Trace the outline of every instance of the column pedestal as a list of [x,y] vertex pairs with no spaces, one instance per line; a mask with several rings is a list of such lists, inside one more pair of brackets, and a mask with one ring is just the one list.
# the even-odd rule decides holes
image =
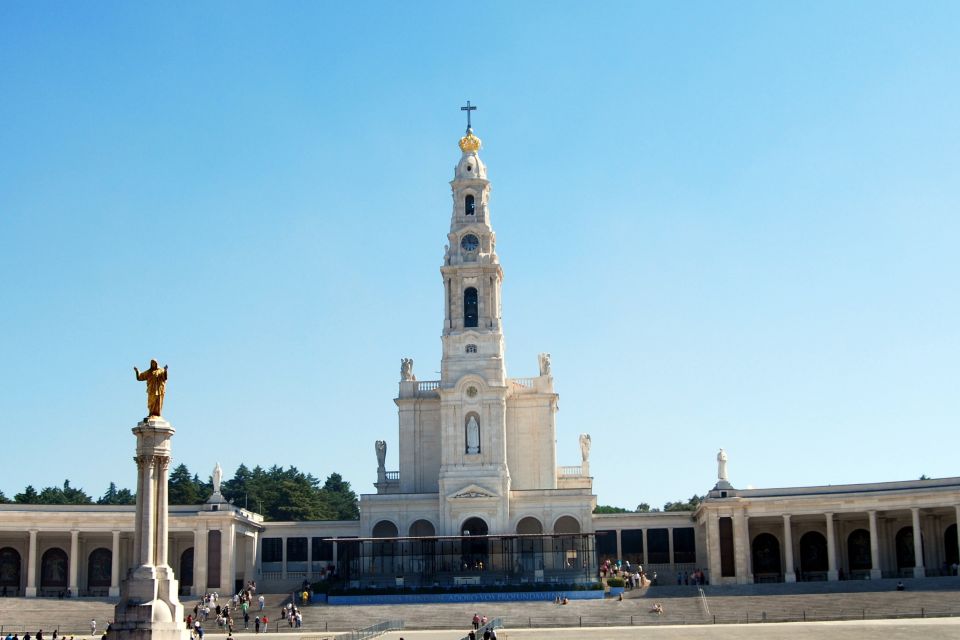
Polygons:
[[178,597],[178,584],[167,558],[168,515],[166,490],[171,449],[171,440],[175,431],[169,423],[161,417],[152,416],[140,422],[132,431],[137,439],[138,492],[136,506],[134,564],[135,568],[120,587],[120,601],[117,605],[108,640],[188,640],[189,634],[184,625],[184,611]]

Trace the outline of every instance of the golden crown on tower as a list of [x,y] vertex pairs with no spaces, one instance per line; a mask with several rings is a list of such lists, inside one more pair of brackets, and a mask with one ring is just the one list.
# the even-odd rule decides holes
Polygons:
[[469,128],[465,136],[460,139],[459,146],[462,152],[477,152],[480,148],[482,143],[480,139],[473,134],[472,128]]

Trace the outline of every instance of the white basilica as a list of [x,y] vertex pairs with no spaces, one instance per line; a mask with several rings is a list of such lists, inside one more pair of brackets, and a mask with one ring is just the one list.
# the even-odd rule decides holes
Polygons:
[[[581,465],[558,466],[555,442],[557,401],[548,354],[541,354],[536,377],[509,378],[506,371],[500,295],[502,278],[489,206],[490,184],[479,152],[481,143],[468,126],[452,182],[453,209],[441,272],[444,298],[441,380],[417,381],[411,360],[403,359],[397,399],[399,470],[385,469],[387,442],[377,441],[376,493],[360,496],[360,521],[270,522],[215,495],[206,505],[170,507],[169,560],[184,593],[229,592],[254,579],[264,591],[279,591],[332,576],[353,587],[499,585],[514,583],[570,584],[596,581],[599,563],[607,559],[629,560],[672,582],[700,568],[713,585],[776,581],[902,578],[949,575],[960,560],[957,525],[960,514],[960,478],[794,488],[737,490],[728,479],[725,453],[719,454],[716,484],[695,512],[596,514],[589,461],[590,435],[580,435]],[[117,596],[122,576],[133,566],[135,506],[60,506],[0,504],[0,595],[33,597],[54,594]]]

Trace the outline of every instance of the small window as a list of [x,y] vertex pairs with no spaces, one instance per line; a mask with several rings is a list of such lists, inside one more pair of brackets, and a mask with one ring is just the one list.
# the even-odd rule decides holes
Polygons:
[[466,353],[477,353],[477,345],[475,344],[470,344],[466,345]]
[[471,216],[475,214],[475,197],[471,194],[465,195],[465,215]]

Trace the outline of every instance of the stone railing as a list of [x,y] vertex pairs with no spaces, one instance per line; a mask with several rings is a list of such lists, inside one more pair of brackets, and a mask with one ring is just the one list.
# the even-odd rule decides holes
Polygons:
[[417,390],[420,392],[429,391],[433,391],[439,389],[442,382],[438,380],[436,381],[419,381],[417,384]]
[[531,377],[525,378],[513,378],[509,381],[515,386],[527,389],[532,389],[535,384],[535,378]]
[[562,466],[558,467],[557,472],[558,477],[580,477],[584,475],[582,465],[578,465],[576,466]]
[[400,477],[400,471],[388,471],[384,474],[387,481],[399,481]]

